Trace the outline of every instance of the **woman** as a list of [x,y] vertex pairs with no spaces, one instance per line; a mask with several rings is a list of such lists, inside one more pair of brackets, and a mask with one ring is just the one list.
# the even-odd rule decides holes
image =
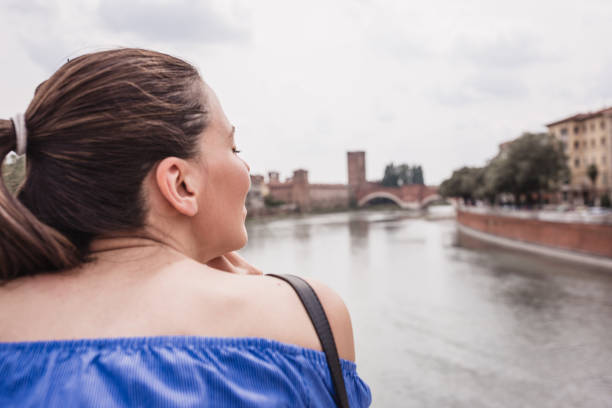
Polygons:
[[[139,49],[122,49],[84,55],[68,62],[39,87],[24,116],[0,121],[0,149],[3,157],[12,150],[27,154],[27,177],[15,200],[3,184],[0,196],[0,344],[0,406],[333,406],[334,391],[319,341],[299,299],[284,281],[262,275],[233,252],[247,243],[244,202],[250,185],[249,167],[237,154],[234,128],[227,119],[215,95],[191,65],[167,55]],[[356,374],[352,330],[348,312],[339,296],[323,285],[310,281],[327,314],[342,362],[343,375],[351,407],[370,405],[370,390]]]

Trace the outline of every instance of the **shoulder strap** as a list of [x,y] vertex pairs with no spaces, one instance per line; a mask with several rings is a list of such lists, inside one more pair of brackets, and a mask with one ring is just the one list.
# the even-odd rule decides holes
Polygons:
[[324,310],[317,295],[310,285],[304,280],[296,276],[287,274],[282,275],[268,274],[265,276],[271,276],[285,281],[294,289],[305,308],[314,327],[323,349],[331,375],[336,394],[336,404],[341,408],[349,408],[348,400],[337,349],[331,328]]

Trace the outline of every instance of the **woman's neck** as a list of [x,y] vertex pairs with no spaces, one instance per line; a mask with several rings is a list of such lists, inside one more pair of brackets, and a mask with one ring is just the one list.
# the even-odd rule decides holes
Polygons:
[[119,264],[132,267],[145,266],[149,267],[164,265],[178,261],[189,259],[191,258],[178,249],[167,244],[153,239],[143,238],[117,237],[111,238],[102,238],[94,240],[90,245],[90,252],[93,259],[92,265],[97,268],[111,265],[115,267]]

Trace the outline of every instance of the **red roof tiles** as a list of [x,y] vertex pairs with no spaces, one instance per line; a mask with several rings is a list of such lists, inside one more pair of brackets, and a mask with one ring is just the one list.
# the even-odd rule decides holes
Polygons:
[[612,107],[608,107],[610,108],[605,108],[595,112],[581,113],[571,116],[561,120],[550,123],[545,126],[549,127],[566,122],[573,121],[582,121],[600,116],[606,113],[612,114]]

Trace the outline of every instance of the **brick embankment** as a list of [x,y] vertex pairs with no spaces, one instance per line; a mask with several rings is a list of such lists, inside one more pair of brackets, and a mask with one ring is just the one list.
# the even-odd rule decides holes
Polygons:
[[604,224],[569,222],[543,221],[544,220],[493,213],[457,210],[457,221],[464,226],[482,232],[509,239],[556,248],[612,258],[612,225]]

